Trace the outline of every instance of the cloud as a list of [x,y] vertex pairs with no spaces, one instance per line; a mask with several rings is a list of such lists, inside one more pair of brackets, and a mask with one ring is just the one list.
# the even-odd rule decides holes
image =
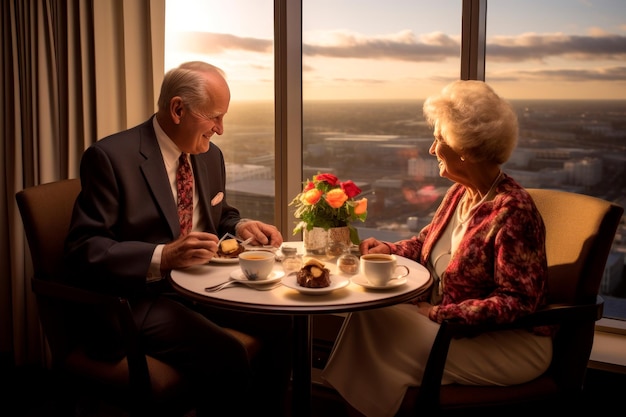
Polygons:
[[[438,61],[458,58],[460,47],[459,40],[448,35],[438,32],[416,36],[409,30],[385,36],[369,37],[349,32],[334,31],[326,33],[323,37],[318,34],[305,42],[303,46],[303,54],[310,56],[329,57],[333,58],[378,59],[418,62]],[[608,33],[594,28],[587,36],[557,34],[542,34],[528,33],[517,36],[498,36],[488,39],[486,50],[490,61],[498,62],[543,61],[551,57],[559,57],[577,60],[624,60],[626,56],[626,37]]]
[[273,40],[244,37],[240,37],[230,34],[213,33],[207,32],[187,31],[189,32],[174,32],[168,42],[172,42],[172,47],[189,53],[208,54],[218,54],[226,51],[237,50],[258,53],[271,53],[273,50]]
[[323,38],[311,39],[309,35],[303,44],[303,54],[309,56],[354,59],[385,59],[416,62],[440,61],[444,59],[458,57],[460,45],[459,40],[439,32],[424,35],[417,39],[411,31],[403,31],[393,34],[371,37],[346,31],[327,32]]
[[527,81],[530,80],[546,82],[562,82],[593,81],[624,82],[626,79],[626,67],[621,67],[613,67],[589,69],[561,69],[539,70],[517,70],[509,72],[493,73],[489,74],[489,81],[513,81],[523,79]]
[[[440,32],[434,32],[417,36],[408,30],[377,36],[370,36],[348,31],[335,31],[307,33],[303,45],[304,56],[349,59],[378,59],[414,62],[440,62],[446,59],[458,59],[460,48],[460,40]],[[486,50],[489,60],[495,62],[520,62],[531,61],[542,62],[549,58],[557,57],[583,61],[612,60],[623,61],[626,57],[626,36],[611,34],[598,30],[590,30],[590,34],[585,36],[558,33],[548,34],[526,33],[516,36],[496,36],[488,39]],[[173,43],[174,48],[193,53],[216,54],[228,51],[240,51],[265,54],[273,51],[273,43],[272,39],[249,38],[226,34],[203,32],[177,32],[169,41]]]
[[490,39],[487,44],[486,51],[489,60],[501,62],[543,61],[550,57],[559,57],[577,60],[618,60],[623,61],[626,57],[626,36],[603,34],[584,36],[557,34],[538,34],[528,33],[513,37],[496,36]]

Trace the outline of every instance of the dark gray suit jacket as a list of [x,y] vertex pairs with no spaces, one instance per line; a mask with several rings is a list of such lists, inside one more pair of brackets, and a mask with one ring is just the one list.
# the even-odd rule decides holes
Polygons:
[[[180,230],[177,210],[151,118],[140,125],[107,137],[94,144],[85,151],[81,160],[80,175],[82,190],[76,201],[68,238],[66,242],[66,260],[72,280],[76,285],[124,295],[143,291],[152,255],[156,245],[170,242],[179,236]],[[240,220],[239,211],[226,203],[226,197],[212,207],[210,202],[219,193],[225,193],[225,166],[222,152],[214,143],[206,153],[191,156],[197,190],[200,198],[200,204],[207,231],[220,237],[227,233],[234,233],[235,224]]]

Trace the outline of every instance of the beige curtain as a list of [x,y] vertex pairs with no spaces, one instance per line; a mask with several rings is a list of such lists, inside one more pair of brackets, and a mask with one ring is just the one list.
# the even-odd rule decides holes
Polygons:
[[3,82],[0,86],[0,116],[3,140],[0,149],[2,176],[0,187],[0,350],[3,361],[9,358],[17,364],[45,363],[46,349],[39,327],[35,303],[29,285],[32,267],[19,213],[15,201],[15,193],[25,187],[78,176],[80,156],[85,148],[98,139],[141,122],[153,113],[163,72],[165,0],[6,0],[1,3],[2,67]]

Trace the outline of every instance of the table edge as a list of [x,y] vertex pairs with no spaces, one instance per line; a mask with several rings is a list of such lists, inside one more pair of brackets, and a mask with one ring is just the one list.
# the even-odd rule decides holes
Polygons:
[[367,301],[342,305],[323,305],[317,306],[313,305],[299,306],[282,306],[272,305],[264,306],[259,304],[251,303],[238,302],[216,298],[211,298],[186,289],[178,284],[168,275],[168,280],[170,284],[176,292],[185,297],[199,303],[221,308],[246,312],[255,312],[269,314],[325,314],[340,313],[371,309],[385,307],[409,301],[419,296],[429,290],[432,283],[432,277],[422,286],[410,291],[391,297],[371,301]]

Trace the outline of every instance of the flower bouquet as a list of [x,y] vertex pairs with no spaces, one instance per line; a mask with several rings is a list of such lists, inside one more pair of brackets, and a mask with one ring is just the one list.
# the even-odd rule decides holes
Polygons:
[[350,241],[354,244],[359,244],[360,240],[356,229],[351,224],[354,220],[365,221],[367,216],[367,198],[354,199],[361,193],[361,189],[351,180],[340,182],[335,175],[328,173],[321,173],[316,175],[310,180],[305,181],[303,189],[288,205],[297,207],[294,216],[300,220],[294,229],[293,234],[306,230],[311,231],[315,226],[327,230],[338,227],[348,227],[350,231]]

